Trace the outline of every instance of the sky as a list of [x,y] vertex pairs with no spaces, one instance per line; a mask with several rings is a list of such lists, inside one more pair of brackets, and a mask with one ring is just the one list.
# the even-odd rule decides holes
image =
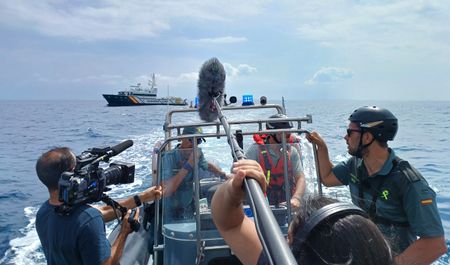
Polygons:
[[15,100],[58,100],[85,99],[101,100],[104,93],[115,93],[137,83],[145,87],[153,72],[156,76],[159,96],[178,96],[191,99],[197,94],[198,70],[208,58],[217,57],[223,64],[227,73],[225,93],[232,95],[252,94],[258,97],[263,95],[271,99],[324,100],[450,100],[450,1],[401,0],[397,1],[382,0],[352,1],[338,0],[330,1],[210,0],[150,0],[72,0],[5,0],[0,2],[0,99]]

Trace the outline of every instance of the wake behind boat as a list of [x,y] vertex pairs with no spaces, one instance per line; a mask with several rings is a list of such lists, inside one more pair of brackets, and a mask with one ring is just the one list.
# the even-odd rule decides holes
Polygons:
[[157,95],[158,87],[157,89],[155,78],[155,74],[153,74],[151,79],[148,83],[148,88],[142,88],[140,82],[136,85],[131,85],[130,89],[123,91],[119,91],[117,95],[111,94],[103,94],[103,96],[107,101],[109,106],[125,106],[148,105],[176,105],[183,106],[187,105],[187,100],[179,97],[168,97],[158,98]]

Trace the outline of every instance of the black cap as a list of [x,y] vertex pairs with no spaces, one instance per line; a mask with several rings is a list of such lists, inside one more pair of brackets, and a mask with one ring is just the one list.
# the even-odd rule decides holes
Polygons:
[[[266,129],[270,130],[271,129],[289,129],[293,128],[292,122],[288,121],[274,121],[272,122],[266,122]],[[271,119],[288,118],[286,115],[282,114],[276,114],[269,117]]]

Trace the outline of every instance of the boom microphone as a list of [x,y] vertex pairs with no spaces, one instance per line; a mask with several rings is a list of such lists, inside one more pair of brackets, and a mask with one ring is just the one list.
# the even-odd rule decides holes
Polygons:
[[[226,118],[222,113],[222,108],[226,74],[222,65],[217,58],[211,58],[202,65],[199,75],[198,85],[199,113],[201,119],[208,122],[211,122],[219,119],[227,136],[228,141],[234,161],[242,159],[246,159],[244,152],[239,146],[235,137],[231,132],[229,124]],[[254,214],[256,228],[265,253],[269,260],[270,264],[281,264],[290,265],[297,264],[294,257],[287,244],[278,226],[278,224],[266,200],[258,183],[255,179],[244,178],[244,188],[246,189],[250,205]]]
[[112,147],[111,148],[112,152],[112,156],[114,156],[122,152],[133,145],[133,141],[131,140],[127,140],[123,142],[116,145]]
[[226,74],[223,66],[217,58],[211,58],[203,64],[200,70],[199,74],[198,87],[199,109],[199,114],[201,119],[209,122],[217,120],[218,116],[218,111],[214,102],[214,98],[221,107],[223,103],[223,98],[225,83]]

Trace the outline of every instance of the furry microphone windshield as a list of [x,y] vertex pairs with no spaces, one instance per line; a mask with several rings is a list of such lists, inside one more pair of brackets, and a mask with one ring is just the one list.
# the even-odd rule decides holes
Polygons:
[[223,97],[225,85],[226,74],[223,66],[217,58],[211,58],[203,64],[199,73],[198,88],[199,110],[199,114],[201,119],[205,121],[211,122],[216,120],[218,116],[218,112],[214,103],[214,99],[216,99],[220,107],[223,103]]

